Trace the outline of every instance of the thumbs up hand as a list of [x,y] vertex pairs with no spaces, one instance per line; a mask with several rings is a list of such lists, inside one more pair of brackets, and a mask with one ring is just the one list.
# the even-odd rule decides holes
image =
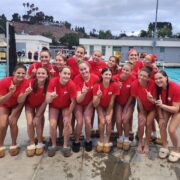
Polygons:
[[57,94],[56,87],[54,87],[54,90],[51,94],[51,98],[54,99],[58,96]]
[[32,73],[35,74],[36,74],[36,70],[37,71],[34,63],[33,66]]
[[155,102],[155,100],[151,93],[146,89],[145,90],[147,95],[147,99],[154,104]]
[[163,103],[162,102],[161,95],[159,95],[159,99],[157,100],[156,100],[155,104],[157,105],[155,106],[162,107]]
[[31,82],[29,82],[29,84],[28,88],[26,88],[25,92],[27,95],[31,93],[32,91]]
[[123,85],[122,82],[118,81],[118,84],[119,88],[122,88]]
[[97,95],[100,99],[102,95],[102,92],[100,88],[100,84],[98,87]]
[[82,88],[82,94],[86,94],[88,92],[88,88],[85,84],[85,81]]
[[51,66],[50,74],[53,76],[55,72],[55,71],[52,65]]
[[13,83],[13,81],[11,81],[11,85],[9,87],[9,92],[14,93],[16,91],[16,87]]

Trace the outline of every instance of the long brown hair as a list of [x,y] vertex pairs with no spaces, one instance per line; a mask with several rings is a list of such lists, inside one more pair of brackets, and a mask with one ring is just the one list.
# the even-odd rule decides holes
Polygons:
[[[167,73],[163,70],[159,70],[159,71],[155,73],[155,74],[159,73],[163,75],[163,76],[167,78],[167,82],[166,95],[166,104],[168,104],[169,89],[169,79]],[[158,87],[156,84],[156,89],[157,99],[159,99],[160,94],[161,96],[162,91],[162,87]]]
[[[47,89],[49,83],[50,75],[48,69],[44,67],[39,67],[43,69],[47,72],[47,74],[48,76],[45,81],[43,89],[43,94],[46,95]],[[38,81],[36,77],[33,84],[33,87],[32,88],[34,93],[37,93],[38,87]],[[37,71],[39,69],[38,67]]]

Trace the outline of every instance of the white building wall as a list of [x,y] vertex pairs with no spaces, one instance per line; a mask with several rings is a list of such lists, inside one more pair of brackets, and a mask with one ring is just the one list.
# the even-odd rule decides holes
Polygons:
[[[88,39],[82,38],[79,43],[82,45],[84,45],[87,51],[87,55],[89,56],[90,48],[90,46],[94,46],[94,50],[102,50],[102,46],[106,46],[106,54],[102,57],[106,60],[108,60],[109,57],[113,55],[113,46],[117,46],[121,47],[121,49],[122,61],[126,61],[128,57],[128,52],[130,48],[130,47],[134,47],[137,51],[141,53],[144,52],[149,53],[153,53],[152,41],[151,39],[147,40],[127,39],[116,40],[96,39]],[[180,40],[170,39],[160,39],[162,40],[158,40],[156,44],[156,52],[158,59],[159,60],[172,63],[180,63]],[[162,52],[162,50],[164,47],[164,52]]]
[[[28,52],[31,51],[33,53],[37,51],[40,52],[40,49],[41,51],[42,47],[46,47],[49,48],[49,44],[53,41],[52,40],[43,36],[37,35],[16,35],[18,34],[15,35],[16,41],[17,46],[16,44],[17,47],[18,47],[18,44],[23,44],[21,43],[25,44],[25,47],[23,49],[19,49],[17,48],[17,51],[21,51],[24,50],[26,54],[26,58],[28,56]],[[21,47],[20,45],[19,47]]]

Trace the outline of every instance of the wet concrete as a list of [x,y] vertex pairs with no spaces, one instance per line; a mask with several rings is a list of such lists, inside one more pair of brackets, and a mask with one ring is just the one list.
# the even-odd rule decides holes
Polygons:
[[[150,147],[150,152],[148,156],[146,155],[137,154],[135,149],[136,147],[136,142],[134,141],[131,148],[129,152],[125,152],[119,149],[115,145],[112,152],[108,154],[100,153],[96,153],[95,150],[90,152],[86,152],[82,146],[80,153],[73,153],[72,157],[66,158],[61,153],[62,147],[60,147],[55,156],[51,158],[47,156],[46,151],[43,156],[35,156],[31,158],[26,157],[26,153],[25,152],[27,144],[28,144],[26,130],[26,124],[25,117],[23,112],[20,118],[19,124],[20,130],[18,141],[21,145],[21,151],[19,155],[15,157],[11,157],[8,152],[8,149],[6,152],[6,156],[0,159],[0,179],[13,180],[44,180],[48,179],[57,180],[117,180],[161,180],[180,180],[180,162],[176,163],[170,163],[166,160],[168,159],[162,160],[158,158],[158,152],[159,146],[157,146],[152,143]],[[45,136],[48,136],[48,122],[46,119],[45,132]],[[10,137],[8,132],[6,139],[7,148],[10,144]],[[93,139],[93,145],[96,146],[97,139]],[[46,113],[46,117],[48,117],[47,112]]]

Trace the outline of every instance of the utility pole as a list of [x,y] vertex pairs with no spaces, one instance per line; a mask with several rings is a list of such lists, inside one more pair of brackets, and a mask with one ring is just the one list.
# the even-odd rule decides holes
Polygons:
[[153,53],[156,53],[156,48],[157,34],[157,22],[158,8],[158,0],[156,2],[156,10],[155,23],[154,29],[153,40]]
[[10,22],[6,21],[6,39],[7,45],[6,49],[7,47],[6,54],[6,65],[7,63],[6,70],[7,70],[6,73],[7,71],[6,76],[9,76],[9,23]]

